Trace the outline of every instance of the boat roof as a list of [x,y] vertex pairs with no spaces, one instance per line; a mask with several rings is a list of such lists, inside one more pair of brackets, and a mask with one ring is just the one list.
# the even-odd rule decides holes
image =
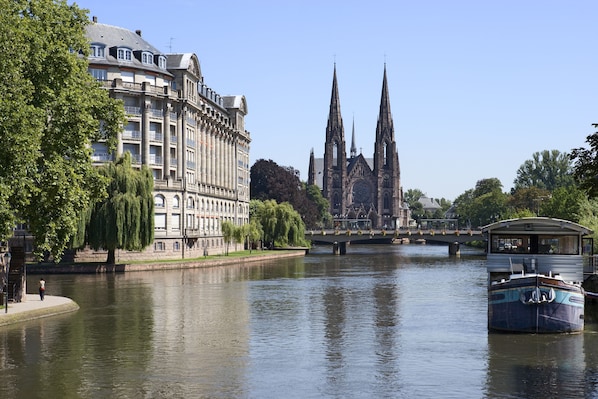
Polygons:
[[561,234],[574,232],[580,235],[589,235],[593,233],[591,229],[574,222],[557,218],[541,217],[526,217],[520,218],[502,220],[482,227],[482,233],[525,233],[529,234],[530,232],[549,233]]

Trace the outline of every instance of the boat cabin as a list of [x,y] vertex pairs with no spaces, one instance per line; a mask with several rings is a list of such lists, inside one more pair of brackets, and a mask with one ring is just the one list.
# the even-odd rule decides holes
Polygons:
[[489,283],[506,278],[515,273],[531,273],[559,275],[566,281],[582,283],[583,279],[583,273],[584,255],[591,255],[592,249],[592,238],[586,237],[593,233],[590,229],[576,223],[566,220],[543,217],[531,217],[500,221],[483,227],[482,231],[487,237],[487,269],[489,277]]

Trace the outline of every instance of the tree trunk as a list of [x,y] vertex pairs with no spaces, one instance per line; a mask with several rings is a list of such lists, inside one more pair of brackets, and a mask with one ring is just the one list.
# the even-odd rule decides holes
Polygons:
[[115,250],[113,249],[109,250],[108,251],[107,261],[106,263],[110,265],[114,265],[115,263]]

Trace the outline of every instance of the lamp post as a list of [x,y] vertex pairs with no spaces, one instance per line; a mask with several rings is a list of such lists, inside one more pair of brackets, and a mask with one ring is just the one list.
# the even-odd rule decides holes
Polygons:
[[204,242],[203,244],[204,248],[203,255],[204,253],[204,258],[207,258],[207,234],[204,229]]
[[5,279],[5,286],[4,297],[5,313],[9,312],[8,311],[8,294],[9,278],[10,266],[11,256],[10,252],[6,252],[4,255],[4,259]]

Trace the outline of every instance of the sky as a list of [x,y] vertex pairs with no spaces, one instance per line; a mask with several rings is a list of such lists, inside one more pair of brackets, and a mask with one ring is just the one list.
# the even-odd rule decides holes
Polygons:
[[253,1],[133,0],[80,0],[75,3],[103,23],[141,31],[144,39],[164,53],[194,52],[198,57],[205,83],[221,95],[245,95],[247,102],[246,128],[251,136],[250,165],[261,158],[300,170],[300,179],[306,182],[311,149],[317,158],[324,155],[325,133],[335,64],[348,155],[354,122],[356,147],[367,158],[373,157],[376,124],[379,111],[383,72],[386,67],[403,190],[418,189],[429,197],[453,200],[482,179],[499,178],[506,193],[511,190],[518,168],[536,152],[551,150],[570,153],[573,148],[587,147],[586,137],[595,131],[592,124],[598,122],[598,61],[596,21],[598,2],[594,0],[559,1],[547,0],[503,0],[499,1],[459,0],[371,0],[367,2],[348,0]]

